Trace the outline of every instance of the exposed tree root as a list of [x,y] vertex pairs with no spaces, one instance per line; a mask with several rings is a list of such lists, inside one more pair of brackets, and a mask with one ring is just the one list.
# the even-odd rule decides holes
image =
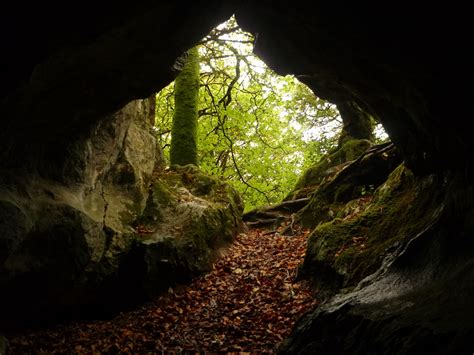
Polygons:
[[283,222],[291,220],[291,229],[294,223],[294,213],[298,211],[302,208],[307,205],[311,198],[307,197],[300,199],[282,202],[278,204],[256,209],[248,212],[243,215],[243,221],[250,227],[258,227],[273,226],[275,229],[271,232],[276,232],[276,228]]

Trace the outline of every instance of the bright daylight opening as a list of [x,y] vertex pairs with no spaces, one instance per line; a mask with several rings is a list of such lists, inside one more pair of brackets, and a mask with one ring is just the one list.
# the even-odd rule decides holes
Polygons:
[[[225,179],[237,189],[243,198],[246,210],[283,200],[292,189],[303,171],[318,161],[325,154],[335,148],[342,125],[342,121],[336,106],[315,96],[311,90],[292,75],[280,76],[274,72],[252,52],[254,40],[252,35],[241,30],[233,17],[226,22],[216,27],[198,45],[199,76],[197,154],[199,165],[203,171]],[[173,82],[157,94],[156,119],[156,129],[159,141],[169,162],[172,124],[175,107],[175,86]],[[379,140],[387,138],[382,127],[377,125],[376,134]],[[187,58],[183,57],[176,65],[181,67]]]

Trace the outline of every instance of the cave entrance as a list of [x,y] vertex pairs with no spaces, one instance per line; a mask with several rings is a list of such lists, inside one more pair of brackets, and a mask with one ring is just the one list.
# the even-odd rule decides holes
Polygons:
[[[255,39],[253,35],[242,30],[234,18],[229,19],[215,28],[196,45],[198,54],[191,59],[186,54],[177,59],[174,68],[183,76],[188,74],[181,72],[186,61],[199,61],[199,91],[196,104],[197,120],[197,154],[200,167],[204,172],[223,178],[236,188],[244,199],[246,211],[267,204],[273,204],[283,200],[294,188],[303,171],[320,160],[324,155],[337,147],[342,127],[342,119],[336,105],[315,96],[313,92],[294,75],[281,76],[273,71],[253,53]],[[175,81],[156,94],[156,133],[161,146],[169,163],[173,118],[175,111]],[[378,138],[383,139],[384,131],[377,125]]]
[[[345,141],[347,130],[342,115],[335,105],[318,98],[294,76],[279,77],[252,53],[254,38],[241,30],[232,18],[211,32],[199,44],[200,83],[197,108],[199,145],[199,162],[202,170],[221,177],[231,183],[245,197],[247,210],[261,205],[279,202],[289,194],[302,172]],[[245,234],[234,244],[232,257],[228,255],[214,268],[211,274],[195,281],[189,289],[181,291],[169,287],[163,308],[151,307],[122,318],[127,327],[122,330],[122,338],[139,335],[146,347],[150,340],[142,335],[140,327],[154,334],[166,334],[173,328],[176,338],[170,338],[172,346],[196,332],[203,335],[205,348],[212,345],[223,351],[226,333],[231,333],[240,340],[243,329],[255,328],[254,338],[243,339],[247,342],[255,342],[270,333],[274,345],[287,335],[292,323],[306,309],[300,306],[314,301],[309,292],[298,290],[301,286],[293,282],[297,266],[304,254],[308,230],[287,239],[274,230],[262,231],[255,230],[251,240]],[[132,251],[117,272],[128,275],[119,281],[141,288],[142,276],[148,287],[166,277],[172,285],[174,276],[190,271],[171,267],[167,251],[174,257],[174,244],[162,244],[161,232],[171,233],[182,230],[180,215],[174,207],[169,209],[169,215],[157,210],[151,197],[149,208],[135,227],[139,248]],[[174,83],[157,93],[156,112],[156,133],[167,156],[171,141],[172,123],[175,110]],[[148,223],[148,213],[157,212],[152,217],[174,222],[158,232],[141,223]],[[181,71],[188,58],[184,55],[176,63],[176,69]],[[166,318],[166,322],[142,322],[157,315]],[[211,329],[214,325],[213,338],[207,339],[203,329]],[[178,252],[188,253],[194,243],[188,243]],[[221,322],[214,323],[208,322],[217,315],[221,317]],[[179,328],[175,325],[179,319],[187,327]],[[344,245],[335,251],[338,255],[346,250]],[[150,260],[157,263],[148,268],[144,263]],[[120,179],[120,185],[127,185],[131,180]],[[158,203],[166,194],[159,190]],[[256,271],[251,271],[256,265],[265,266]],[[256,324],[254,314],[262,314]],[[207,230],[197,237],[210,235]],[[346,111],[353,112],[353,107],[345,107]],[[193,221],[192,226],[197,229],[198,224]],[[175,260],[183,259],[180,253]],[[283,308],[287,315],[280,315]]]

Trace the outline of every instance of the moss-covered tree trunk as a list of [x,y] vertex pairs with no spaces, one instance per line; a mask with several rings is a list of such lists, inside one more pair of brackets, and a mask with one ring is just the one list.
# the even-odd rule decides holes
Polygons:
[[343,128],[339,139],[338,146],[342,147],[347,141],[357,139],[357,140],[364,139],[371,141],[374,139],[373,132],[373,124],[374,120],[371,115],[362,109],[357,103],[350,101],[346,101],[342,102],[338,102],[337,107],[341,115],[343,122]]
[[188,55],[182,71],[175,80],[175,110],[171,135],[170,160],[170,165],[183,165],[192,164],[197,165],[197,130],[198,108],[199,76],[199,57],[198,48],[194,47],[188,51]]

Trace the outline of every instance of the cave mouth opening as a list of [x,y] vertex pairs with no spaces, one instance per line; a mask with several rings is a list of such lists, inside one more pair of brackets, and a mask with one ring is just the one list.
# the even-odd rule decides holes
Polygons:
[[[228,181],[243,197],[246,211],[284,200],[292,190],[303,172],[316,163],[327,153],[337,148],[343,122],[336,105],[318,97],[294,75],[281,76],[268,67],[253,51],[256,39],[251,33],[245,32],[240,28],[234,16],[217,26],[197,44],[198,56],[192,59],[199,62],[199,91],[195,107],[197,114],[197,146],[198,164],[203,171]],[[169,163],[173,121],[175,110],[175,81],[156,93],[155,128],[158,140]],[[373,126],[376,139],[381,141],[387,138],[382,126],[374,121]],[[174,69],[181,72],[187,59],[186,53],[175,62]]]
[[[460,96],[464,90],[438,90],[440,86],[457,88],[452,78],[460,78],[466,83],[467,63],[463,50],[468,31],[459,17],[459,7],[454,11],[433,7],[434,16],[425,16],[425,9],[406,12],[406,6],[394,6],[388,11],[369,11],[358,3],[355,7],[320,6],[317,12],[302,4],[288,7],[283,3],[275,7],[247,2],[248,23],[263,21],[256,28],[268,42],[278,40],[278,33],[298,34],[302,40],[295,46],[279,46],[295,50],[282,53],[290,58],[274,66],[281,68],[286,64],[316,78],[321,74],[342,79],[335,88],[325,87],[335,96],[349,86],[356,95],[373,103],[410,166],[423,174],[448,171],[454,175],[432,175],[419,186],[424,188],[434,182],[434,193],[424,192],[428,206],[436,207],[438,193],[447,195],[443,202],[458,198],[462,203],[452,203],[448,213],[441,213],[443,228],[438,224],[416,225],[422,233],[409,241],[396,265],[402,268],[400,275],[387,273],[383,288],[372,287],[373,293],[362,295],[347,294],[344,303],[316,316],[300,327],[299,345],[292,348],[293,352],[322,349],[332,352],[342,349],[400,348],[417,353],[428,343],[428,351],[467,352],[472,332],[472,308],[466,295],[472,294],[472,263],[469,242],[452,236],[469,236],[473,226],[464,218],[472,211],[470,182],[461,177],[468,174],[471,160],[460,146],[469,146],[470,130],[459,131],[469,115],[448,115],[439,104],[443,95]],[[92,225],[97,232],[103,230],[91,217],[90,209],[79,210],[62,196],[34,183],[18,166],[27,163],[57,167],[68,152],[57,148],[58,163],[54,162],[48,150],[36,149],[61,138],[57,146],[64,147],[62,142],[73,138],[77,127],[98,120],[105,111],[110,112],[132,98],[148,95],[152,86],[161,87],[156,78],[169,81],[168,68],[181,48],[181,35],[189,29],[200,29],[220,3],[211,1],[182,12],[182,4],[168,4],[179,16],[171,18],[161,4],[154,13],[149,6],[143,12],[160,15],[151,21],[171,30],[161,35],[147,26],[133,26],[86,49],[83,55],[75,50],[69,34],[56,28],[58,16],[42,4],[29,16],[9,16],[15,20],[31,21],[23,41],[9,41],[23,48],[21,61],[35,63],[38,57],[28,41],[47,52],[45,28],[62,35],[72,50],[51,66],[46,65],[25,88],[26,95],[19,93],[17,105],[10,105],[7,113],[13,112],[2,135],[2,145],[17,149],[3,149],[4,167],[14,167],[3,189],[2,211],[17,234],[13,236],[25,247],[24,259],[38,269],[42,248],[29,251],[27,242],[33,240],[33,233],[43,226],[62,228],[68,215],[74,217],[76,225]],[[26,283],[27,287],[10,298],[13,302],[2,302],[2,312],[17,305],[35,308],[43,290]],[[387,238],[410,221],[409,216],[440,216],[440,209],[431,211],[424,206],[410,210],[412,203],[398,213],[387,233]],[[170,43],[170,49],[155,52],[168,54],[161,63],[140,48],[135,63],[127,62],[132,56],[127,47],[135,50],[142,39],[153,37],[155,43]],[[354,323],[354,314],[360,323],[359,332],[363,337],[347,337],[334,329],[344,329],[341,324]],[[47,263],[41,270],[55,286],[58,279],[54,269],[64,269],[64,265]],[[65,247],[52,255],[48,249],[45,260],[84,260],[71,258]],[[90,33],[91,23],[79,15],[80,26],[70,26]],[[154,75],[135,76],[152,67],[150,63],[164,70]],[[297,62],[297,56],[313,51],[315,61]],[[317,61],[317,49],[327,49],[327,61]],[[25,179],[25,193],[16,188],[17,176]],[[131,39],[127,46],[116,46],[112,39]],[[69,189],[68,196],[82,197],[80,191]],[[13,62],[19,59],[15,51],[6,51]],[[459,117],[457,126],[443,117]],[[275,47],[270,46],[261,51],[271,55]],[[350,241],[354,247],[363,246],[359,239]],[[52,215],[60,224],[47,224]],[[456,65],[450,67],[448,58],[456,58]],[[348,250],[343,246],[335,251],[340,255]],[[190,14],[182,24],[174,20]],[[334,27],[334,17],[327,14],[337,14],[338,25]],[[444,39],[444,50],[440,51],[440,38]],[[7,80],[6,92],[14,92]],[[2,277],[2,293],[8,290]],[[130,10],[127,6],[124,18],[128,20]],[[66,214],[53,207],[63,206]],[[382,313],[380,303],[372,300],[384,300]],[[377,219],[374,226],[381,225],[383,220]],[[62,15],[61,22],[68,21],[68,17]],[[32,148],[20,150],[20,144]],[[115,7],[107,6],[107,14]],[[24,276],[19,268],[18,279]],[[10,27],[5,33],[11,37]],[[454,176],[454,183],[446,180]],[[39,199],[44,204],[37,208]],[[49,234],[54,228],[44,229]]]

